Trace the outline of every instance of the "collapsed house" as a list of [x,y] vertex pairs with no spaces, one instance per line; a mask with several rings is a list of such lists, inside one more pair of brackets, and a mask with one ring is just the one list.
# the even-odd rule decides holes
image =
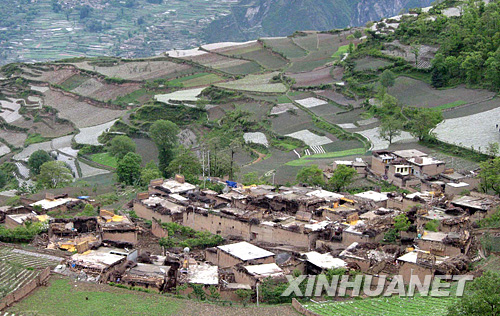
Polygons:
[[302,257],[306,264],[305,267],[305,273],[308,274],[315,275],[320,274],[328,270],[342,268],[347,268],[347,265],[345,261],[339,258],[335,258],[329,253],[322,254],[315,251],[305,253],[301,254],[301,259]]
[[418,209],[416,216],[416,226],[423,231],[428,222],[434,221],[438,223],[437,230],[444,233],[453,232],[460,232],[466,230],[470,230],[471,223],[468,214],[463,210],[459,208],[453,208],[445,209],[434,207],[429,210],[423,209]]
[[67,194],[56,196],[47,193],[45,199],[29,204],[29,206],[36,210],[39,209],[45,213],[50,212],[56,212],[54,211],[64,212],[78,204],[84,203],[81,200],[67,197]]
[[481,219],[491,215],[494,211],[495,212],[500,204],[498,200],[490,196],[484,196],[478,194],[478,196],[462,196],[454,198],[450,203],[455,207],[458,207],[466,211],[470,216],[473,221]]
[[153,290],[160,292],[164,292],[175,287],[177,283],[177,270],[175,266],[170,266],[150,264],[140,263],[134,263],[120,278],[120,283],[135,287],[140,287]]
[[75,254],[68,259],[67,264],[72,271],[85,274],[87,278],[99,282],[116,281],[116,275],[121,275],[126,268],[127,260],[127,256],[113,253],[107,249],[103,249],[102,251],[94,250],[90,250],[80,253]]
[[284,272],[276,263],[266,263],[268,264],[248,265],[242,265],[236,266],[233,270],[234,275],[236,283],[248,285],[252,288],[255,288],[256,284],[263,281],[268,278],[276,280],[286,280]]
[[6,215],[4,220],[5,226],[6,228],[13,229],[19,226],[26,226],[26,223],[32,223],[36,222],[41,223],[47,223],[50,219],[51,218],[47,215],[37,215],[33,212],[34,213],[28,213],[12,214]]
[[217,247],[216,255],[214,258],[213,252],[207,252],[206,260],[221,268],[230,268],[240,264],[249,265],[275,263],[275,254],[262,248],[256,246],[247,242],[240,242],[238,243],[230,244]]
[[392,245],[382,245],[375,243],[362,243],[354,242],[338,255],[350,266],[361,272],[374,275],[385,274],[396,274],[398,269],[395,264],[396,260],[400,254],[400,250],[399,247]]
[[102,238],[103,242],[110,244],[113,246],[124,247],[132,247],[137,244],[138,240],[137,233],[137,228],[135,224],[126,216],[115,215],[114,213],[106,211],[101,210],[100,216],[104,220],[100,223]]
[[446,233],[442,232],[438,232],[424,231],[423,234],[416,239],[416,242],[420,250],[427,251],[433,254],[441,256],[456,256],[461,254],[464,250],[466,244],[470,237],[469,231],[465,231],[460,233],[454,232]]
[[437,256],[426,251],[418,250],[413,250],[397,258],[397,262],[399,266],[399,273],[402,277],[406,285],[409,283],[413,275],[418,276],[419,280],[423,281],[427,275],[433,277],[436,271],[436,267],[441,264],[446,260],[450,258],[447,257]]

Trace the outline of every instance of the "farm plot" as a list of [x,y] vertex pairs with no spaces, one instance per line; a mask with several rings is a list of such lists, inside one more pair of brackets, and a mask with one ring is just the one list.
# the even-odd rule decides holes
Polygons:
[[110,171],[93,167],[87,164],[80,161],[79,160],[79,164],[81,172],[81,178],[84,178],[91,177],[103,174],[107,174],[111,172]]
[[249,75],[242,79],[237,80],[233,81],[216,84],[216,86],[223,88],[234,90],[249,91],[265,93],[284,93],[287,91],[287,87],[281,83],[270,83],[271,78],[279,74],[276,72],[260,75]]
[[72,90],[78,87],[82,84],[92,78],[89,76],[78,74],[74,74],[74,75],[70,77],[63,82],[59,83],[64,88],[68,90]]
[[109,130],[110,126],[111,128],[117,120],[114,120],[109,122],[102,124],[90,127],[82,128],[79,133],[75,136],[75,141],[80,144],[97,145],[101,145],[98,140],[98,137],[103,133]]
[[127,95],[141,88],[141,84],[131,83],[123,84],[119,85],[115,85],[104,83],[93,78],[91,78],[81,83],[77,88],[76,86],[72,91],[80,95],[91,97],[98,100],[103,101],[113,100],[118,97]]
[[375,70],[386,67],[390,65],[392,65],[392,63],[386,60],[369,56],[368,56],[366,57],[365,57],[355,61],[356,65],[354,69],[356,71]]
[[63,68],[61,69],[49,69],[46,71],[40,72],[42,73],[38,76],[34,77],[29,75],[23,74],[22,76],[32,80],[48,82],[52,84],[60,84],[62,83],[74,75],[75,75],[75,71],[71,69],[67,69]]
[[489,143],[500,143],[500,132],[496,127],[500,122],[500,106],[498,108],[480,113],[463,117],[451,119],[447,119],[435,128],[434,132],[439,140],[464,147],[469,148],[473,148],[482,152],[485,153]]
[[172,93],[159,95],[155,95],[154,98],[156,101],[168,104],[170,104],[170,101],[183,102],[195,102],[199,100],[199,97],[198,97],[205,88],[193,88],[195,89],[180,90]]
[[336,80],[332,77],[331,73],[333,66],[331,67],[326,67],[307,72],[300,73],[287,75],[295,80],[294,87],[304,87],[317,86],[325,84],[330,84],[335,82]]
[[319,46],[318,39],[318,34],[316,33],[309,33],[311,34],[298,35],[291,38],[294,43],[305,50],[310,52],[311,51],[317,51]]
[[350,104],[355,104],[359,103],[356,100],[345,97],[343,94],[330,90],[327,90],[323,91],[319,91],[315,93],[320,96],[321,96],[330,100],[338,104],[343,106],[347,106]]
[[0,115],[7,123],[11,123],[23,117],[19,114],[19,110],[21,107],[20,102],[24,101],[21,99],[17,99],[19,100],[10,100],[8,101],[4,100],[0,101],[1,112]]
[[58,111],[58,115],[59,117],[73,122],[77,128],[93,126],[105,123],[118,118],[124,114],[125,110],[114,110],[96,107],[84,102],[78,101],[71,97],[66,96],[59,92],[50,90],[45,93],[45,104],[54,108]]
[[319,106],[329,104],[326,101],[312,97],[310,97],[305,99],[295,100],[295,102],[306,108],[311,108]]
[[273,107],[270,113],[270,115],[277,115],[285,113],[290,110],[295,109],[296,109],[295,105],[291,103],[281,103],[283,104],[279,104]]
[[6,247],[0,247],[0,298],[16,290],[33,279],[40,274],[42,269],[48,267],[54,267],[60,263],[62,259],[57,257],[25,251],[23,250]]
[[41,86],[30,86],[30,89],[34,91],[37,91],[43,93],[47,91],[48,89],[49,91],[49,87]]
[[473,105],[471,105],[455,108],[451,108],[447,110],[443,111],[443,117],[446,119],[457,118],[480,113],[498,108],[500,105],[500,98],[494,98],[487,101],[477,103],[473,103]]
[[176,79],[170,81],[171,84],[182,84],[183,87],[188,88],[210,85],[224,80],[221,76],[215,74],[207,73],[200,73]]
[[311,110],[313,113],[323,118],[328,121],[333,121],[335,117],[339,112],[343,111],[344,110],[334,105],[330,104],[327,103],[313,108]]
[[27,137],[27,134],[18,132],[15,132],[7,130],[0,130],[0,138],[4,139],[6,142],[16,147],[20,148],[24,146],[24,143]]
[[266,119],[273,105],[272,103],[263,102],[259,103],[255,102],[240,102],[235,104],[235,108],[243,111],[248,112],[251,114],[250,120],[257,121],[257,122]]
[[307,113],[299,109],[294,113],[286,112],[274,117],[270,118],[272,125],[272,129],[278,133],[282,135],[292,133],[301,130],[314,128],[315,126],[310,117]]
[[446,315],[448,311],[447,308],[457,299],[451,296],[447,297],[427,297],[417,296],[410,298],[396,296],[386,297],[370,298],[359,300],[354,300],[338,302],[324,303],[318,303],[305,305],[306,309],[318,314],[331,316],[336,315],[377,316],[388,315],[401,315],[402,311],[409,316],[433,316]]
[[256,132],[252,133],[245,133],[243,136],[246,143],[252,143],[264,145],[265,147],[269,147],[269,144],[267,139],[264,133],[260,132]]
[[252,42],[241,43],[241,45],[231,46],[233,47],[225,47],[214,50],[214,52],[228,56],[238,57],[254,61],[263,67],[267,69],[274,70],[282,68],[289,62],[281,56],[263,47],[262,43],[255,41],[250,41]]
[[10,148],[6,145],[5,144],[1,144],[0,147],[0,156],[3,156],[11,152]]
[[256,40],[245,42],[226,42],[214,43],[202,45],[202,49],[212,52],[228,55],[238,55],[258,49],[259,45]]
[[49,152],[52,150],[51,143],[49,140],[48,142],[44,142],[40,143],[32,144],[25,148],[19,153],[13,156],[13,159],[16,160],[24,161],[28,161],[28,160],[32,153],[38,150],[43,150]]
[[310,146],[320,146],[328,144],[333,142],[334,141],[326,136],[320,136],[315,134],[308,130],[302,130],[290,134],[284,135],[286,136],[301,140],[302,141],[307,145]]
[[200,72],[200,68],[185,64],[176,63],[168,61],[163,61],[152,60],[148,61],[121,62],[111,67],[104,67],[93,65],[88,61],[72,64],[79,68],[87,70],[95,71],[109,77],[119,78],[131,80],[150,80],[160,78],[168,79]]
[[208,53],[196,56],[191,56],[183,58],[200,64],[206,67],[208,67],[232,74],[247,74],[254,73],[260,71],[260,66],[254,62],[238,59],[228,57],[212,53]]
[[[375,128],[357,132],[359,134],[363,136],[369,140],[372,144],[371,150],[381,150],[389,148],[389,142],[379,137],[379,128],[377,127]],[[393,139],[393,143],[404,143],[416,141],[414,137],[407,132],[402,132],[401,134]]]
[[428,84],[422,81],[402,76],[397,78],[394,86],[390,88],[388,92],[399,99],[403,104],[412,106],[423,107],[438,107],[462,100],[461,104],[475,103],[490,99],[496,94],[488,90],[470,89],[460,86],[456,88],[443,90],[437,90],[433,88]]
[[286,58],[290,59],[295,58],[299,58],[303,57],[307,55],[307,51],[302,48],[293,42],[291,38],[285,37],[280,38],[263,38],[263,42],[273,50],[284,55]]

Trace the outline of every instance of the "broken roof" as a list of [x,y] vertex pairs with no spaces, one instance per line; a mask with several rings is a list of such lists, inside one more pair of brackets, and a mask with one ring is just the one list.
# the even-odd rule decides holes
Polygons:
[[179,182],[175,180],[170,179],[165,181],[164,181],[162,185],[160,186],[168,190],[172,193],[184,193],[196,189],[196,186],[186,182],[182,183]]
[[184,207],[181,205],[174,203],[170,201],[165,198],[156,196],[150,196],[150,197],[141,201],[143,204],[149,207],[154,207],[158,205],[162,206],[162,207],[171,211],[172,212],[179,213],[183,211]]
[[434,241],[441,242],[446,238],[448,234],[446,233],[440,232],[424,231],[424,233],[421,238],[422,240],[429,241]]
[[219,283],[218,276],[218,266],[213,266],[206,264],[198,264],[196,265],[190,265],[188,270],[186,279],[187,283],[197,284],[210,285],[216,285]]
[[339,258],[334,258],[331,254],[327,253],[323,254],[318,253],[318,252],[313,251],[311,252],[305,253],[303,254],[306,258],[307,261],[318,267],[322,269],[333,269],[346,267],[347,265],[345,261]]
[[137,265],[129,270],[126,274],[132,275],[136,277],[149,278],[153,277],[162,279],[164,278],[171,267],[169,266],[162,266],[151,264],[137,263]]
[[344,197],[343,195],[336,193],[320,189],[308,193],[305,195],[309,196],[313,196],[318,198],[322,198],[328,201],[337,200],[338,200]]
[[248,266],[244,266],[244,269],[246,269],[248,273],[258,278],[273,277],[279,277],[284,276],[284,273],[282,269],[275,263],[271,263],[267,264],[253,265]]
[[496,203],[494,200],[482,197],[465,196],[461,196],[456,198],[451,202],[452,204],[464,207],[468,207],[481,210],[487,211],[490,207]]
[[[421,253],[429,253],[428,251],[424,251],[416,249],[401,256],[396,259],[399,261],[400,261],[412,263],[417,263],[418,254]],[[447,257],[435,256],[436,260],[435,264],[439,264],[441,263],[449,257]]]
[[238,243],[220,246],[218,246],[219,249],[243,261],[247,261],[252,260],[263,258],[276,255],[275,254],[262,248],[258,247],[247,242],[240,242]]
[[103,270],[118,263],[123,260],[125,260],[125,257],[119,255],[91,250],[88,251],[81,254],[74,254],[71,258],[71,262],[85,267]]

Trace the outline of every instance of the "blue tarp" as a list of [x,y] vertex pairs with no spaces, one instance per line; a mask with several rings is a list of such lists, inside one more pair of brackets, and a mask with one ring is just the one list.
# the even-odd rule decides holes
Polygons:
[[231,181],[226,181],[227,186],[228,186],[232,188],[237,188],[237,182]]

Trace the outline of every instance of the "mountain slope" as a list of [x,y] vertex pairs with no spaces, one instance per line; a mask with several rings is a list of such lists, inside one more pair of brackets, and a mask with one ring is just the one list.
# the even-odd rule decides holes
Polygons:
[[430,4],[432,0],[243,0],[237,4],[232,6],[232,13],[211,23],[204,31],[204,39],[209,42],[226,41],[238,41],[265,36],[286,36],[297,30],[327,30],[335,28],[343,28],[349,26],[360,26],[369,21],[381,19],[381,17],[397,15],[403,9],[426,6]]

